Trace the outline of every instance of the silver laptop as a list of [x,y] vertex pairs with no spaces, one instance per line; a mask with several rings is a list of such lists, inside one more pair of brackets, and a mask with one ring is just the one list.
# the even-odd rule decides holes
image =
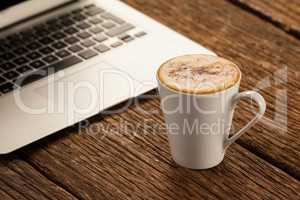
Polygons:
[[8,1],[0,1],[0,125],[0,154],[6,154],[92,116],[115,105],[128,99],[136,97],[146,92],[156,88],[155,73],[160,64],[169,59],[178,55],[198,53],[207,54],[213,54],[212,52],[173,31],[117,0],[51,0],[46,1],[36,0],[12,0]]

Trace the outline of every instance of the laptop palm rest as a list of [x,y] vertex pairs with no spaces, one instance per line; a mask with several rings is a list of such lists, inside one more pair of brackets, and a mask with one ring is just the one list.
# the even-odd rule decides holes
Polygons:
[[[5,107],[0,107],[6,118],[0,118],[0,125],[2,129],[0,136],[0,140],[5,140],[6,144],[0,147],[0,154],[9,152],[24,145],[24,142],[28,143],[35,141],[60,130],[94,115],[110,107],[135,96],[134,91],[136,87],[136,82],[127,73],[116,68],[105,62],[102,62],[86,67],[82,70],[60,77],[48,85],[46,80],[42,80],[42,86],[39,86],[32,90],[34,95],[30,91],[30,87],[21,92],[17,104],[13,96],[7,97],[2,99],[2,105],[9,105]],[[32,127],[32,122],[39,125],[34,130]],[[17,120],[19,126],[15,126]],[[27,129],[28,125],[32,128]],[[9,110],[5,109],[9,107]]]
[[55,80],[35,90],[35,93],[44,98],[46,98],[51,112],[64,113],[72,117],[72,115],[83,116],[83,118],[96,110],[100,111],[112,105],[117,104],[129,98],[134,96],[135,83],[134,79],[125,72],[118,69],[105,62],[101,62],[94,65],[87,67],[82,70],[66,75],[57,74],[54,78]]

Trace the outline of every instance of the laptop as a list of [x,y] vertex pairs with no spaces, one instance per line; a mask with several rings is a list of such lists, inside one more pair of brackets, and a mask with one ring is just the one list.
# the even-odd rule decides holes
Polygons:
[[140,12],[117,0],[51,0],[46,1],[36,0],[1,0],[0,5],[0,123],[0,154],[6,154],[97,114],[121,102],[136,97],[157,87],[155,73],[158,67],[165,61],[176,56],[186,54],[215,54],[198,44],[144,15]]

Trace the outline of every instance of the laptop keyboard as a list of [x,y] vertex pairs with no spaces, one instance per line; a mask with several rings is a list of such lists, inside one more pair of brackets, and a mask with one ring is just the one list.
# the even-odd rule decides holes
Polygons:
[[[7,93],[48,76],[49,75],[65,69],[72,66],[121,46],[138,38],[143,37],[147,33],[140,31],[130,35],[128,32],[135,29],[133,25],[93,4],[72,11],[61,16],[51,19],[28,30],[17,33],[0,40],[0,96]],[[113,43],[107,44],[106,41],[113,41]]]

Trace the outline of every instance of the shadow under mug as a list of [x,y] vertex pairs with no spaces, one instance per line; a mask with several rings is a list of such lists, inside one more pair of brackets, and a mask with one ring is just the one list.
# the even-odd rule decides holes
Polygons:
[[[207,94],[195,94],[183,93],[169,88],[160,82],[157,76],[161,101],[161,107],[163,111],[166,123],[168,138],[172,156],[175,162],[181,166],[192,169],[206,169],[214,167],[222,162],[227,148],[260,120],[264,114],[266,109],[266,104],[264,98],[258,93],[254,91],[239,92],[241,78],[236,84],[229,88],[219,92]],[[243,128],[231,137],[228,136],[231,128],[235,107],[241,100],[246,98],[253,100],[258,104],[259,110],[253,119]]]

